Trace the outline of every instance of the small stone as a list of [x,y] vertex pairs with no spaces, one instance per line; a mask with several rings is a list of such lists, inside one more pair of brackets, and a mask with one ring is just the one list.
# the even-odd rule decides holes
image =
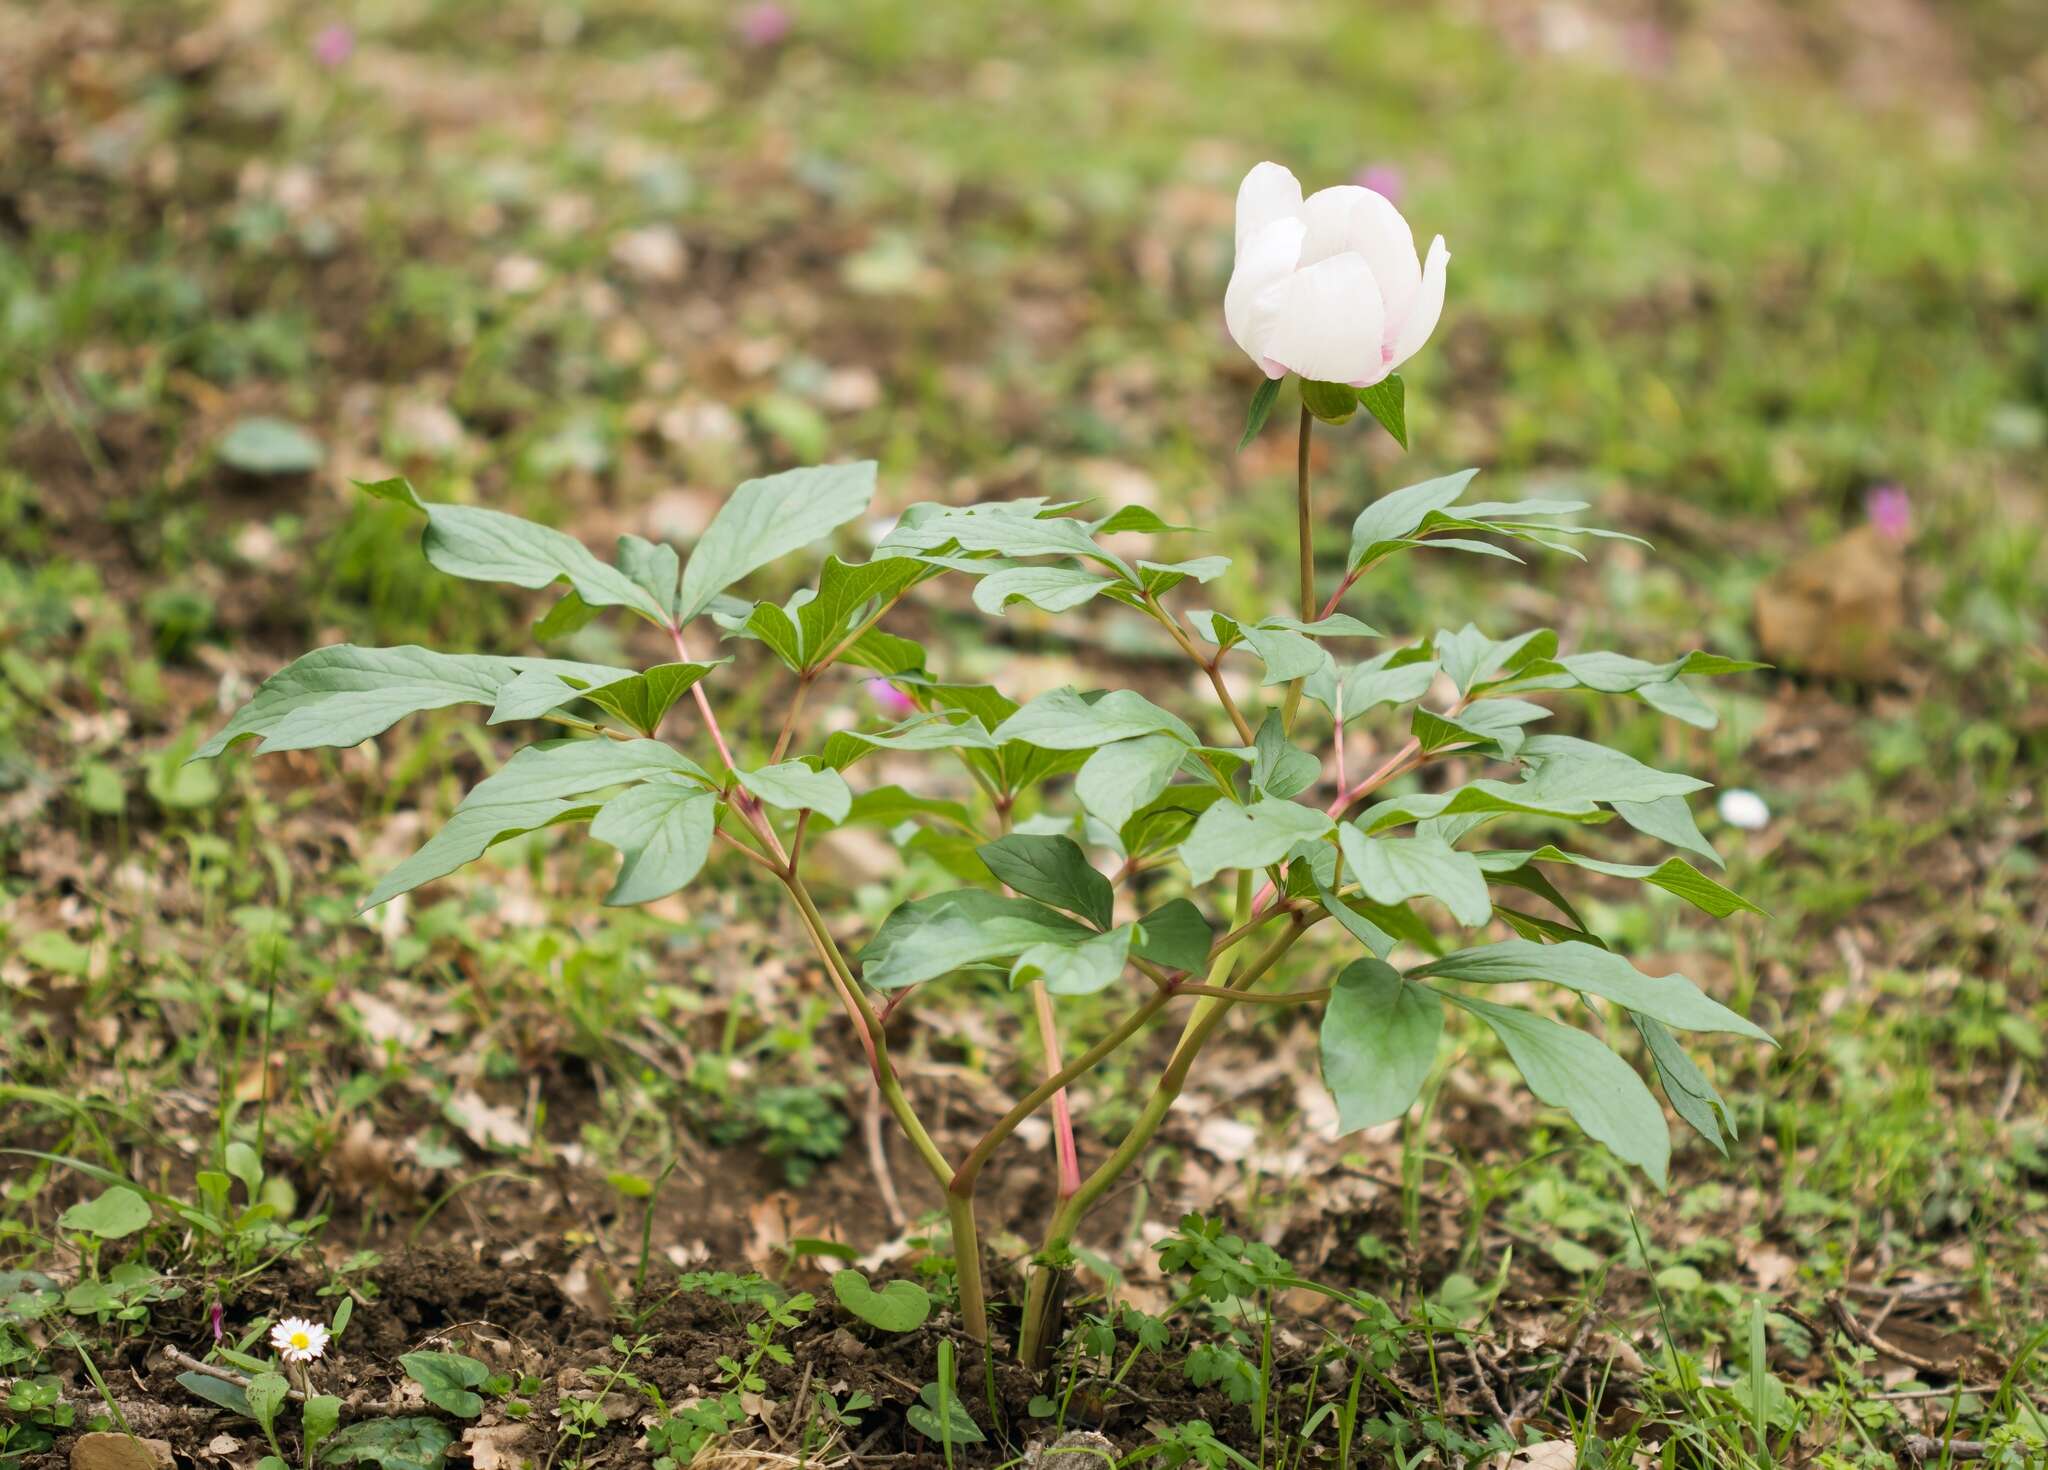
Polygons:
[[866,1356],[867,1346],[845,1328],[840,1328],[834,1332],[828,1344],[829,1352],[843,1360],[851,1360]]
[[1022,1464],[1025,1470],[1079,1470],[1120,1462],[1121,1452],[1113,1441],[1096,1431],[1074,1430],[1062,1434],[1050,1445],[1038,1440],[1027,1448]]
[[73,1445],[70,1455],[71,1470],[170,1470],[174,1463],[171,1446],[164,1440],[139,1438],[122,1433],[98,1432],[83,1435]]

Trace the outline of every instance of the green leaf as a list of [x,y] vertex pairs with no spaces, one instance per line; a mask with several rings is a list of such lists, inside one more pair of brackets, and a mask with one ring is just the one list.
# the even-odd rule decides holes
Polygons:
[[442,1351],[420,1351],[402,1355],[399,1360],[409,1376],[419,1384],[428,1402],[460,1418],[478,1418],[483,1408],[483,1399],[471,1390],[483,1384],[491,1376],[489,1368],[477,1359],[458,1353]]
[[932,1300],[922,1287],[909,1280],[893,1280],[878,1291],[872,1287],[863,1272],[847,1269],[836,1272],[831,1280],[834,1295],[845,1309],[860,1320],[883,1331],[900,1334],[914,1331],[928,1319]]
[[[780,607],[765,602],[752,608],[743,628],[769,645],[793,671],[806,672],[817,669],[850,635],[856,622],[873,604],[891,602],[915,583],[938,574],[938,570],[910,557],[893,557],[854,565],[828,555],[816,590],[801,590]],[[862,642],[858,639],[844,656],[852,661]],[[922,666],[921,656],[910,666]],[[879,650],[869,647],[870,657]],[[865,637],[876,637],[873,629]]]
[[242,1388],[238,1385],[208,1374],[186,1372],[178,1375],[176,1381],[193,1394],[219,1407],[247,1418],[254,1418],[253,1410]]
[[1699,831],[1688,805],[1682,796],[1671,796],[1645,802],[1618,800],[1611,803],[1614,812],[1631,827],[1668,844],[1698,854],[1718,867],[1724,865],[1718,854]]
[[1013,958],[1038,943],[1079,944],[1095,932],[1031,899],[1001,896],[976,889],[962,889],[908,902],[893,910],[860,956],[863,981],[878,990],[896,989],[930,980],[963,968]]
[[1661,1108],[1638,1074],[1610,1049],[1589,1034],[1544,1017],[1448,991],[1439,991],[1443,998],[1480,1017],[1499,1036],[1533,1093],[1543,1102],[1565,1109],[1588,1135],[1609,1147],[1619,1157],[1642,1168],[1659,1187],[1667,1187],[1670,1139]]
[[718,660],[708,663],[665,663],[591,690],[585,697],[622,721],[648,736],[654,735],[668,711],[714,667],[729,660]]
[[1555,654],[1557,635],[1550,629],[1535,629],[1506,640],[1493,640],[1469,623],[1455,633],[1440,629],[1433,642],[1439,663],[1461,693],[1475,692],[1497,671],[1510,676]]
[[852,794],[844,779],[835,769],[815,769],[801,761],[792,761],[750,772],[736,772],[737,779],[743,787],[764,803],[785,810],[814,810],[836,823],[844,820],[851,808]]
[[222,437],[216,449],[223,462],[249,475],[278,476],[307,474],[319,469],[325,454],[319,441],[297,426],[274,417],[260,416],[238,420]]
[[440,1420],[425,1416],[365,1419],[344,1427],[325,1443],[322,1464],[341,1465],[369,1463],[387,1470],[442,1470],[448,1451],[457,1436]]
[[1357,959],[1337,977],[1320,1026],[1320,1048],[1323,1077],[1338,1105],[1340,1131],[1347,1133],[1401,1117],[1417,1099],[1433,1064],[1445,1019],[1441,999],[1426,987],[1410,984],[1380,959]]
[[1178,852],[1198,885],[1209,882],[1219,870],[1261,868],[1284,859],[1299,843],[1316,840],[1330,831],[1334,824],[1325,812],[1291,802],[1267,798],[1246,807],[1220,802],[1204,812]]
[[1347,725],[1381,704],[1400,705],[1420,698],[1427,692],[1439,669],[1432,658],[1395,665],[1389,662],[1402,651],[1398,650],[1345,670],[1340,681],[1333,665],[1308,676],[1303,692],[1335,715],[1341,701],[1343,721]]
[[1428,897],[1443,903],[1458,923],[1468,926],[1484,925],[1491,916],[1491,904],[1484,874],[1475,855],[1454,849],[1440,839],[1419,836],[1367,838],[1354,824],[1338,828],[1340,845],[1349,875],[1358,881],[1367,898],[1389,906],[1411,898]]
[[1593,799],[1583,796],[1555,797],[1530,780],[1518,784],[1482,778],[1448,792],[1415,794],[1383,800],[1366,809],[1356,820],[1356,826],[1369,835],[1412,822],[1467,816],[1486,818],[1499,815],[1530,815],[1583,823],[1598,823],[1608,819]]
[[1377,383],[1358,390],[1358,400],[1405,450],[1409,447],[1405,413],[1405,385],[1399,373],[1393,373]]
[[274,1372],[263,1372],[252,1376],[245,1390],[251,1415],[267,1434],[274,1433],[274,1425],[277,1413],[289,1397],[290,1385],[282,1375]]
[[1278,711],[1267,714],[1256,735],[1254,745],[1257,756],[1253,779],[1254,788],[1267,797],[1290,799],[1314,785],[1321,773],[1321,762],[1312,754],[1293,745],[1287,738],[1284,721]]
[[664,743],[648,740],[587,739],[544,742],[519,751],[499,771],[473,788],[438,833],[378,883],[361,905],[366,910],[473,861],[498,841],[559,822],[594,813],[600,804],[589,799],[592,792],[663,776],[683,776],[708,784],[710,780],[694,762]]
[[989,573],[976,586],[972,596],[976,607],[987,615],[998,616],[1014,601],[1022,600],[1049,613],[1060,613],[1082,605],[1118,583],[1116,579],[1076,568],[1052,566],[1017,566]]
[[1338,896],[1310,867],[1314,890],[1324,910],[1365,947],[1374,958],[1384,960],[1397,943],[1396,938],[1359,911],[1353,902]]
[[605,563],[572,536],[499,511],[423,500],[403,477],[376,482],[355,482],[365,493],[412,507],[428,517],[422,544],[429,563],[456,577],[538,589],[563,581],[590,607],[622,606],[658,624],[665,624],[669,609],[626,573]]
[[1422,482],[1391,492],[1368,505],[1355,520],[1346,571],[1356,572],[1360,567],[1407,543],[1429,513],[1456,503],[1478,471],[1474,468]]
[[299,658],[263,682],[253,697],[192,758],[211,758],[243,738],[261,737],[260,752],[352,746],[383,732],[406,715],[466,703],[495,705],[508,688],[529,675],[536,679],[558,673],[588,677],[606,672],[603,667],[570,661],[445,654],[415,646],[372,648],[344,644],[320,648]]
[[1489,873],[1501,873],[1531,861],[1567,863],[1609,876],[1646,882],[1677,895],[1713,916],[1721,919],[1739,911],[1762,914],[1765,910],[1699,871],[1681,858],[1671,858],[1658,865],[1635,865],[1603,861],[1567,852],[1549,845],[1531,852],[1482,854],[1479,860]]
[[151,1207],[139,1192],[124,1185],[117,1185],[109,1188],[92,1200],[68,1207],[57,1219],[61,1229],[92,1235],[103,1240],[122,1239],[148,1226],[152,1217]]
[[1178,897],[1140,919],[1132,949],[1139,957],[1173,970],[1197,974],[1206,972],[1214,931],[1195,903]]
[[910,1426],[928,1439],[958,1445],[983,1443],[986,1438],[957,1394],[944,1394],[936,1383],[927,1383],[920,1391],[920,1402],[910,1405],[905,1411],[905,1417]]
[[1014,989],[1037,979],[1042,980],[1047,991],[1056,995],[1092,995],[1116,982],[1123,974],[1133,939],[1133,926],[1125,924],[1076,944],[1040,943],[1022,952],[1011,966],[1011,982]]
[[676,606],[676,621],[684,624],[705,610],[713,598],[761,566],[822,538],[864,513],[873,497],[877,470],[873,460],[797,469],[744,482],[735,489],[692,550],[683,571]]
[[614,559],[619,570],[648,593],[656,605],[666,609],[673,606],[678,586],[680,559],[675,548],[669,544],[652,542],[628,532],[618,538]]
[[1244,639],[1260,657],[1264,665],[1262,686],[1287,683],[1333,667],[1332,657],[1311,638],[1301,633],[1261,623],[1240,628]]
[[501,688],[488,722],[493,724],[545,715],[583,698],[589,700],[646,735],[654,734],[669,709],[714,667],[730,661],[722,659],[704,663],[668,663],[642,671],[562,661],[537,661]]
[[1346,384],[1308,379],[1299,379],[1299,389],[1303,405],[1317,419],[1328,424],[1341,424],[1349,420],[1357,411],[1361,398],[1361,391]]
[[965,557],[949,554],[948,547],[966,553],[992,553],[1004,557],[1060,556],[1100,562],[1112,568],[1124,581],[1139,581],[1130,565],[1094,542],[1091,527],[1072,518],[1051,514],[1055,508],[1033,498],[963,507],[915,507],[904,515],[877,551],[884,556],[906,552],[932,564],[972,573],[986,570]]
[[1710,783],[1691,776],[1656,770],[1619,751],[1574,737],[1561,735],[1538,735],[1526,739],[1519,754],[1523,763],[1535,771],[1534,779],[1549,798],[1581,797],[1604,802],[1647,802],[1705,789]]
[[1158,733],[1112,742],[1095,750],[1081,767],[1075,780],[1075,793],[1084,810],[1114,830],[1121,830],[1134,814],[1151,803],[1163,793],[1188,753],[1188,746],[1175,734]]
[[610,906],[629,906],[654,901],[677,891],[694,879],[708,858],[716,823],[717,799],[702,787],[677,776],[661,774],[606,801],[591,818],[590,836],[620,851],[623,859],[616,879],[604,902]]
[[1714,1087],[1661,1022],[1633,1012],[1630,1016],[1646,1043],[1666,1095],[1678,1116],[1723,1154],[1727,1155],[1721,1124],[1725,1121],[1728,1137],[1738,1136],[1733,1113]]
[[1518,939],[1457,951],[1418,969],[1414,974],[1491,984],[1536,980],[1559,984],[1586,994],[1601,996],[1682,1030],[1736,1033],[1764,1041],[1772,1040],[1763,1030],[1705,995],[1684,975],[1647,976],[1617,954],[1580,942],[1545,944]]
[[1410,726],[1423,751],[1433,752],[1455,745],[1468,745],[1512,760],[1524,742],[1523,726],[1548,717],[1553,713],[1545,706],[1517,699],[1490,698],[1478,700],[1454,717],[1417,708]]
[[1237,447],[1241,453],[1263,428],[1279,395],[1283,380],[1279,378],[1268,378],[1261,382],[1250,401],[1245,428]]
[[1201,743],[1189,725],[1130,690],[1115,690],[1090,701],[1069,685],[1038,696],[1011,714],[992,733],[996,742],[1023,741],[1051,750],[1092,750],[1110,743],[1156,733],[1173,734],[1191,748]]
[[1090,865],[1083,850],[1068,837],[1014,833],[976,848],[991,874],[1018,893],[1085,918],[1098,929],[1108,929],[1113,921],[1114,894],[1109,880]]
[[898,785],[889,785],[862,792],[854,796],[846,817],[836,825],[859,824],[892,827],[908,819],[928,817],[952,827],[969,836],[977,836],[980,830],[970,810],[961,802],[915,794]]
[[311,1395],[304,1401],[301,1413],[301,1424],[305,1451],[309,1462],[317,1461],[319,1448],[333,1435],[338,1426],[342,1403],[341,1398],[331,1395]]

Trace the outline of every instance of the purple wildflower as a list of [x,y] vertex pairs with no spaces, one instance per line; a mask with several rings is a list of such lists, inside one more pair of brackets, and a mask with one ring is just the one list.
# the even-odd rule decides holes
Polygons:
[[1390,202],[1398,205],[1405,192],[1405,176],[1402,170],[1394,165],[1376,163],[1360,168],[1352,177],[1351,183],[1378,192]]
[[887,679],[878,677],[865,681],[865,690],[884,712],[896,718],[904,718],[916,712],[916,704]]
[[781,44],[793,30],[794,16],[789,8],[772,0],[762,0],[744,8],[736,18],[736,30],[743,44],[753,49],[767,49]]
[[346,24],[336,23],[323,27],[315,38],[312,47],[313,56],[321,65],[331,69],[340,67],[350,59],[355,49],[356,40],[354,30]]
[[1912,510],[1909,495],[1903,487],[1893,482],[1872,488],[1865,497],[1865,509],[1868,520],[1881,536],[1890,541],[1902,543],[1910,539],[1912,532]]

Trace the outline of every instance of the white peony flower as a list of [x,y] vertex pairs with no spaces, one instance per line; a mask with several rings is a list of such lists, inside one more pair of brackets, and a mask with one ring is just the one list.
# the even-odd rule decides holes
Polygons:
[[1771,821],[1771,813],[1764,799],[1755,792],[1745,789],[1729,789],[1721,793],[1717,801],[1717,810],[1721,819],[1729,825],[1747,831],[1763,830]]
[[1326,188],[1304,199],[1298,179],[1282,165],[1262,161],[1245,177],[1236,199],[1236,261],[1225,299],[1225,319],[1233,337],[1271,379],[1292,371],[1306,379],[1364,387],[1381,381],[1423,346],[1437,325],[1443,306],[1449,253],[1441,235],[1432,240],[1426,263],[1419,262],[1411,229],[1397,208],[1382,194],[1356,184]]
[[287,1363],[303,1363],[317,1359],[323,1355],[329,1336],[327,1326],[304,1319],[292,1317],[281,1320],[271,1329],[270,1338],[272,1346]]

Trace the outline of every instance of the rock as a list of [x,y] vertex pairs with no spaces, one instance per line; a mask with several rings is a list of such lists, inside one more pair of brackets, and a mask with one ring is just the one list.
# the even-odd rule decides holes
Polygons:
[[1763,656],[1779,666],[1805,674],[1873,681],[1895,674],[1895,642],[1906,621],[1906,581],[1904,559],[1899,545],[1873,526],[1865,526],[1790,563],[1757,589],[1755,604],[1758,639]]
[[144,1439],[121,1433],[97,1432],[83,1435],[74,1444],[70,1453],[70,1470],[170,1470],[174,1463],[171,1444],[161,1439]]

